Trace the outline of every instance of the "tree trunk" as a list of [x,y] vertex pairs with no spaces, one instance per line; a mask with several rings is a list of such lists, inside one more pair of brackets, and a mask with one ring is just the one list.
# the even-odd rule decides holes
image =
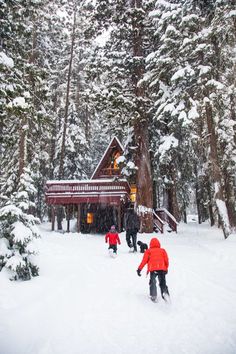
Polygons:
[[201,200],[200,195],[199,186],[198,182],[196,182],[195,189],[196,202],[198,217],[198,223],[201,224],[202,222],[201,204]]
[[66,98],[65,107],[65,112],[63,128],[62,140],[61,149],[60,159],[59,168],[59,179],[63,179],[64,177],[64,167],[65,151],[65,147],[66,135],[68,119],[69,105],[70,85],[71,84],[72,68],[73,58],[75,41],[75,37],[76,19],[76,6],[74,9],[74,14],[72,31],[71,40],[71,47],[69,64],[67,80]]
[[210,142],[210,156],[211,174],[214,185],[214,198],[216,205],[219,218],[223,231],[225,239],[230,235],[231,231],[228,214],[225,201],[224,195],[224,191],[222,183],[222,178],[221,171],[218,160],[217,143],[217,139],[216,135],[212,109],[209,99],[205,99],[205,110],[208,130]]
[[215,225],[215,220],[213,208],[213,201],[211,187],[210,181],[208,176],[207,188],[209,201],[208,208],[208,209],[210,220],[210,225],[213,226]]
[[150,160],[148,145],[147,127],[144,128],[144,126],[140,124],[136,124],[135,129],[136,147],[137,145],[136,158],[136,165],[138,168],[136,176],[137,194],[136,199],[136,203],[141,220],[142,226],[141,228],[143,232],[153,232],[153,193],[151,173]]
[[168,202],[168,209],[170,213],[174,216],[178,223],[181,219],[181,215],[177,198],[176,175],[175,167],[171,164],[170,166],[169,173],[172,182],[173,183],[169,185],[167,190]]
[[19,178],[23,173],[26,162],[26,119],[23,115],[20,117],[19,136],[19,171],[18,169]]
[[133,57],[136,58],[136,64],[133,69],[132,81],[134,89],[134,93],[136,104],[136,110],[138,114],[135,120],[134,127],[134,136],[136,148],[136,152],[135,163],[138,169],[136,176],[137,193],[136,200],[136,204],[141,220],[141,231],[150,233],[153,232],[153,192],[152,179],[150,155],[149,150],[148,117],[146,112],[144,103],[146,96],[144,86],[137,83],[143,78],[144,70],[143,33],[142,18],[140,21],[140,13],[135,11],[138,9],[142,9],[142,0],[131,0],[132,17],[133,49]]
[[62,222],[64,215],[64,211],[62,206],[58,206],[56,207],[57,223],[57,229],[59,230],[63,230]]
[[230,176],[228,172],[226,170],[224,174],[225,185],[226,205],[228,212],[229,220],[231,227],[235,229],[236,227],[236,215],[235,204],[234,185],[234,176]]

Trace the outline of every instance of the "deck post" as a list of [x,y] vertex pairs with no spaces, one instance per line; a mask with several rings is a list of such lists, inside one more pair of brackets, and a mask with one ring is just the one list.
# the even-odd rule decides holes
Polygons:
[[55,229],[55,209],[53,205],[51,208],[51,220],[52,224],[51,229],[53,232]]
[[121,230],[121,207],[120,202],[117,209],[118,213],[118,231],[120,234]]
[[81,214],[81,206],[79,203],[77,206],[77,232],[80,233],[80,228]]
[[70,230],[70,207],[68,204],[66,207],[66,212],[67,226],[67,231],[69,234]]

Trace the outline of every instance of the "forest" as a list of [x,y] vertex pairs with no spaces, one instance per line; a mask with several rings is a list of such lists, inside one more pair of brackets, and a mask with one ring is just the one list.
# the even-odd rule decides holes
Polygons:
[[138,186],[136,209],[144,207],[149,211],[147,223],[152,230],[152,209],[163,205],[172,213],[178,222],[185,221],[189,209],[197,212],[199,224],[209,219],[210,224],[220,226],[226,239],[236,227],[236,94],[236,15],[235,0],[5,0],[0,0],[0,242],[0,269],[5,266],[13,270],[19,269],[16,277],[28,279],[39,271],[27,256],[35,253],[29,246],[30,241],[39,236],[36,225],[48,216],[48,208],[45,202],[44,191],[46,180],[89,179],[111,138],[116,135],[125,147],[122,171],[124,176]]

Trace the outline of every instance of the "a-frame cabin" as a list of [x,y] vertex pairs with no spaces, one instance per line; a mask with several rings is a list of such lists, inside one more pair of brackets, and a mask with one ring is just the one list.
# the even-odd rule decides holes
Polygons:
[[115,224],[119,232],[123,229],[123,216],[126,208],[130,200],[130,195],[131,191],[130,186],[126,179],[121,177],[121,171],[116,160],[123,154],[123,147],[115,136],[111,141],[93,174],[90,180],[60,180],[62,181],[54,180],[46,182],[46,188],[45,195],[47,204],[51,205],[52,209],[52,230],[54,230],[55,224],[55,206],[61,206],[65,207],[67,219],[67,231],[70,231],[70,221],[71,215],[77,212],[77,231],[86,233],[90,232],[103,233],[108,231],[111,225]]

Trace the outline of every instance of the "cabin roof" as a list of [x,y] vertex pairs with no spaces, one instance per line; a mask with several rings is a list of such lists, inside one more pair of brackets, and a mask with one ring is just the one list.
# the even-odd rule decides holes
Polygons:
[[[109,157],[112,152],[112,149],[115,148],[121,153],[125,152],[124,151],[124,149],[121,143],[117,137],[115,135],[111,140],[108,146],[98,164],[91,178],[92,179],[94,180],[99,177],[99,175],[102,169],[108,160]],[[111,176],[112,179],[115,176]]]
[[[111,141],[103,155],[90,180],[50,180],[46,182],[45,190],[46,202],[49,204],[64,204],[97,203],[119,204],[123,201],[129,199],[130,187],[128,181],[120,176],[120,168],[114,168],[112,161],[112,168],[110,167],[111,159],[113,162],[117,152],[121,155],[124,151],[123,147],[117,137],[113,137]],[[110,175],[108,174],[107,170],[111,171]]]

